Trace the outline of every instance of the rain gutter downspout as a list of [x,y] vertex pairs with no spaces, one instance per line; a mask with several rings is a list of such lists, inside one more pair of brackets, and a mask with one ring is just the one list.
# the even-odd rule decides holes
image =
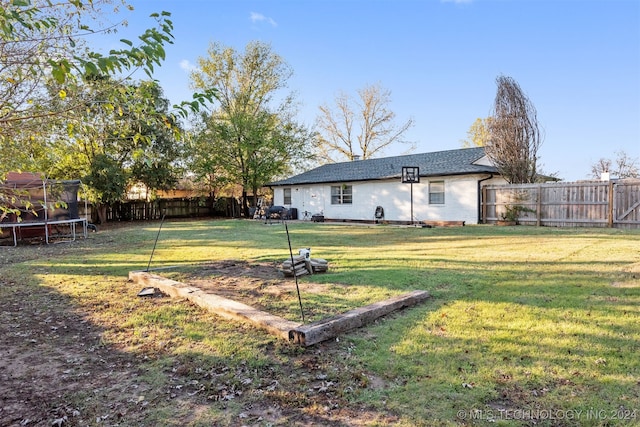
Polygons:
[[482,191],[481,187],[482,187],[481,183],[488,180],[492,179],[495,175],[492,173],[487,177],[479,180],[477,184],[478,186],[477,193],[477,197],[478,203],[477,202],[478,209],[478,213],[477,211],[478,217],[478,224],[481,224],[482,218]]

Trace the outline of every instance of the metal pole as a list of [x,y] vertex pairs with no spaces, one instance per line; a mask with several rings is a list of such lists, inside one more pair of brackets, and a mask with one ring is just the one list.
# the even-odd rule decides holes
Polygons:
[[290,253],[291,265],[293,270],[298,298],[302,320],[303,323],[305,323],[305,319],[303,309],[299,287],[298,283],[298,279],[294,264],[293,255],[290,238],[288,228],[286,221],[284,221],[285,227]]
[[147,272],[149,272],[150,265],[154,254],[159,237],[165,217],[165,216],[164,212],[163,214],[156,238],[154,244],[153,248],[148,264],[146,271]]
[[413,207],[413,180],[410,185],[410,189],[411,207],[411,213],[410,224],[414,225]]

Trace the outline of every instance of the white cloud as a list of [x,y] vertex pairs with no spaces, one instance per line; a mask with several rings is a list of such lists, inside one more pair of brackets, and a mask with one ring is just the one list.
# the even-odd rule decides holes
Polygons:
[[272,27],[277,27],[277,23],[272,18],[264,16],[263,14],[255,12],[251,12],[250,15],[250,21],[254,23],[265,22],[269,23]]
[[180,68],[186,72],[190,72],[196,69],[197,67],[188,60],[186,59],[182,59],[179,64]]

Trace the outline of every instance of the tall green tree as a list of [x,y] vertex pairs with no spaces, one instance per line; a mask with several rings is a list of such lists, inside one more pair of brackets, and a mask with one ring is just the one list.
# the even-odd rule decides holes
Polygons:
[[293,72],[284,59],[272,51],[270,45],[259,42],[250,42],[242,53],[217,43],[210,44],[207,57],[198,58],[198,70],[191,75],[193,87],[198,90],[216,89],[218,102],[211,114],[205,118],[192,146],[194,160],[193,164],[199,176],[213,178],[218,185],[235,184],[242,188],[243,212],[248,216],[248,194],[250,190],[255,196],[260,188],[275,178],[282,176],[304,162],[311,155],[309,149],[311,134],[306,128],[295,121],[296,104],[293,94],[282,94]]
[[151,191],[169,188],[178,180],[183,152],[181,139],[181,129],[168,113],[169,103],[162,95],[162,91],[156,81],[145,81],[137,83],[115,84],[107,77],[94,77],[88,80],[82,90],[69,96],[74,103],[81,99],[87,99],[86,107],[74,116],[61,121],[57,139],[52,141],[50,153],[54,153],[49,163],[54,166],[47,171],[50,177],[61,178],[72,176],[81,177],[89,187],[92,200],[103,207],[122,199],[128,186],[133,183],[143,183]]
[[[100,19],[104,9],[111,6],[111,0],[64,0],[57,2],[46,0],[0,0],[0,122],[0,177],[10,170],[39,170],[54,178],[85,177],[94,184],[93,193],[97,201],[106,202],[117,199],[131,171],[153,187],[162,188],[170,184],[174,178],[166,169],[167,159],[174,156],[173,138],[167,139],[167,132],[175,134],[177,120],[197,111],[212,98],[212,94],[194,94],[193,100],[176,106],[168,113],[165,105],[158,106],[158,85],[132,85],[125,76],[140,70],[150,76],[165,58],[165,45],[173,42],[172,27],[168,12],[150,15],[157,25],[143,32],[136,41],[121,40],[121,48],[111,50],[106,56],[88,48],[94,35],[116,31],[117,27],[101,27]],[[0,202],[0,211],[7,212],[11,207]]]
[[501,174],[510,183],[534,183],[538,177],[538,158],[537,153],[542,141],[542,133],[539,127],[536,109],[519,85],[513,78],[506,76],[500,76],[496,79],[497,89],[493,110],[489,124],[490,135],[489,143],[485,145],[485,152]]
[[140,83],[137,90],[145,92],[140,99],[145,100],[147,107],[137,111],[135,120],[139,124],[132,133],[141,135],[140,142],[142,149],[136,152],[131,167],[132,180],[143,184],[152,196],[159,190],[168,190],[175,187],[176,182],[184,173],[185,145],[184,141],[185,135],[181,125],[171,113],[169,101],[164,96],[161,88],[154,80]]
[[[122,49],[114,49],[107,55],[101,55],[86,48],[85,39],[92,34],[113,30],[89,25],[92,19],[100,16],[102,7],[109,5],[109,0],[93,0],[86,2],[75,0],[63,0],[59,2],[44,0],[0,0],[0,137],[0,178],[11,169],[31,169],[50,155],[50,140],[56,136],[48,132],[55,127],[50,122],[83,108],[83,104],[67,104],[66,109],[59,109],[58,100],[65,99],[67,92],[74,91],[77,84],[82,84],[86,74],[101,74],[114,75],[139,69],[149,74],[164,58],[164,44],[171,42],[172,23],[167,19],[168,14],[153,14],[158,26],[144,32],[136,43],[123,39]],[[20,213],[18,206],[29,205],[29,200],[9,200],[0,194],[0,213]],[[50,90],[53,83],[59,86],[54,94]]]

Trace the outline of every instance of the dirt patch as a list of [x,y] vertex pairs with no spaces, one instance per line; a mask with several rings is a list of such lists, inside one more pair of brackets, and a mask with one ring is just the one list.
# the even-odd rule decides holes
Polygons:
[[[295,279],[284,275],[280,270],[280,263],[274,262],[262,262],[252,263],[241,260],[223,260],[200,265],[190,271],[178,275],[180,281],[191,284],[205,291],[239,301],[257,308],[264,308],[262,300],[264,296],[279,298],[291,297],[297,291]],[[309,282],[309,277],[305,275],[306,281],[298,281],[298,288],[305,293],[326,293],[332,288],[340,285],[331,285]],[[160,270],[159,275],[165,275]]]
[[[64,396],[77,393],[87,393],[88,397],[95,399],[107,398],[111,407],[98,416],[130,412],[127,403],[111,397],[136,381],[138,374],[136,359],[133,355],[113,351],[101,344],[101,330],[81,315],[70,308],[65,298],[44,288],[23,288],[17,284],[3,282],[0,305],[0,426],[80,425],[80,421],[93,418],[93,413],[82,412],[78,406],[67,401]],[[40,305],[39,301],[48,303]]]
[[[344,307],[335,305],[349,286],[332,283],[328,284],[313,282],[313,278],[324,273],[303,276],[298,281],[297,288],[295,279],[284,275],[281,271],[281,262],[250,262],[242,260],[223,260],[194,266],[180,271],[161,270],[154,273],[198,288],[205,292],[214,294],[249,305],[254,308],[291,321],[301,321],[298,296],[298,288],[302,299],[305,323],[309,323],[333,316],[345,311]],[[316,299],[313,295],[320,295]]]

